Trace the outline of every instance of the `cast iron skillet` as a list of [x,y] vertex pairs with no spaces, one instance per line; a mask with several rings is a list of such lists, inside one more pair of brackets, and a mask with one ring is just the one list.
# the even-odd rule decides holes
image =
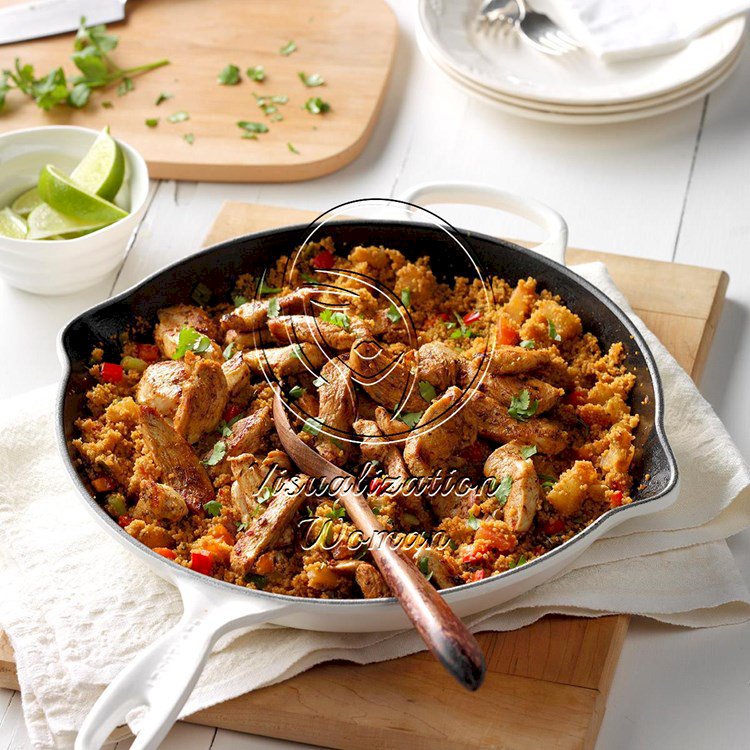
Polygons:
[[[98,504],[70,447],[75,421],[84,411],[85,393],[93,382],[87,371],[92,348],[103,345],[106,360],[119,356],[118,335],[140,317],[152,323],[161,307],[188,302],[198,281],[207,286],[217,299],[229,299],[237,275],[262,271],[279,255],[291,253],[307,234],[307,224],[261,232],[221,243],[159,271],[131,289],[79,315],[61,332],[59,344],[65,370],[58,399],[58,442],[68,470],[86,506],[108,532],[159,575],[179,587],[186,607],[182,620],[124,670],[108,688],[85,721],[75,746],[80,750],[100,747],[110,732],[134,706],[149,706],[133,749],[156,748],[188,696],[217,637],[233,629],[255,623],[272,623],[308,629],[348,632],[400,629],[410,626],[395,599],[359,600],[309,600],[246,589],[198,574],[156,554],[129,536]],[[663,431],[663,399],[658,371],[644,339],[622,311],[606,296],[567,268],[520,246],[488,236],[463,232],[462,236],[485,271],[515,283],[519,278],[536,277],[540,287],[554,290],[581,318],[585,329],[596,335],[605,350],[612,342],[625,342],[627,366],[638,378],[631,400],[641,419],[636,435],[635,491],[633,504],[610,510],[569,541],[521,567],[485,580],[441,592],[462,617],[511,599],[565,570],[592,542],[623,521],[667,507],[675,498],[678,481],[676,463]],[[391,221],[377,224],[377,242],[399,249],[411,260],[428,253],[435,274],[447,278],[467,273],[466,260],[454,251],[453,240],[433,225]],[[357,244],[372,244],[374,222],[353,220],[334,224],[330,231],[341,254]]]

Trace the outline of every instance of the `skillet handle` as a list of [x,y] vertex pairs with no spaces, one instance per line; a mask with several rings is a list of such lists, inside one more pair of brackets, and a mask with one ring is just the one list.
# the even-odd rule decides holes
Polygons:
[[178,584],[183,599],[184,611],[180,621],[148,647],[115,678],[102,694],[87,715],[75,741],[75,750],[99,750],[116,727],[124,724],[128,713],[137,707],[145,706],[147,711],[130,750],[155,750],[173,725],[197,681],[212,648],[220,636],[235,629],[253,624],[266,622],[285,606],[219,598],[199,585]]
[[565,254],[568,237],[568,228],[564,219],[557,211],[538,201],[488,185],[474,183],[430,182],[414,186],[399,196],[399,200],[422,206],[438,203],[468,204],[500,209],[523,217],[537,224],[547,231],[549,236],[533,250],[565,266]]

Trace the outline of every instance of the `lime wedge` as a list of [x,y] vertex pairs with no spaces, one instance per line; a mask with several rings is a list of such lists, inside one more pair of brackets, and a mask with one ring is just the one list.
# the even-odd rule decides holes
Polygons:
[[36,187],[35,187],[23,193],[12,203],[11,208],[15,213],[22,217],[28,216],[34,208],[35,208],[43,202]]
[[41,169],[38,186],[41,198],[54,209],[59,212],[89,225],[107,225],[126,217],[127,213],[115,205],[97,195],[93,195],[83,190],[70,178],[66,176],[52,165],[48,165]]
[[125,172],[125,161],[121,148],[105,128],[100,133],[87,153],[73,171],[70,176],[71,180],[86,192],[97,195],[108,201],[112,201],[123,183]]
[[33,240],[54,239],[69,239],[103,227],[107,223],[95,223],[65,215],[57,211],[47,204],[43,203],[32,211],[28,218],[28,232],[27,239]]
[[25,221],[9,208],[6,207],[0,211],[0,235],[6,237],[16,239],[25,239],[27,236],[27,226]]

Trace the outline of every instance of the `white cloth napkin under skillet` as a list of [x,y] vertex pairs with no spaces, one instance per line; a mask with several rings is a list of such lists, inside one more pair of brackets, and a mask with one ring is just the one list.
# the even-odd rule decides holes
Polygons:
[[534,0],[530,4],[534,10],[547,13],[594,53],[608,61],[639,58],[675,51],[714,26],[748,10],[750,6],[750,0]]
[[[58,456],[53,431],[53,389],[48,388],[2,404],[0,411],[0,608],[0,626],[8,633],[15,651],[28,731],[36,747],[70,748],[77,728],[105,685],[144,647],[178,619],[182,607],[176,589],[158,578],[99,528],[77,497]],[[681,471],[682,491],[675,505],[662,513],[621,526],[611,538],[596,542],[578,561],[573,570],[503,606],[467,619],[474,630],[511,630],[551,613],[591,616],[619,612],[640,614],[671,623],[697,628],[750,620],[750,596],[724,539],[750,525],[750,475],[742,457],[709,405],[661,344],[637,321],[658,361],[665,389],[667,431]],[[222,639],[185,708],[185,714],[287,678],[323,661],[340,658],[360,663],[389,659],[423,648],[414,632],[340,635],[275,628],[261,628]],[[601,263],[575,269],[631,312]]]

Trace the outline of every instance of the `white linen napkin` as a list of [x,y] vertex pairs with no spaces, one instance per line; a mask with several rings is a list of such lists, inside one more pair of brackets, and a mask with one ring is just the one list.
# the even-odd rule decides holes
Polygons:
[[[58,454],[53,431],[54,388],[47,388],[4,403],[0,411],[0,612],[0,623],[14,646],[28,732],[36,747],[71,748],[76,730],[105,685],[148,643],[177,621],[181,610],[178,593],[100,529],[76,496]],[[636,317],[659,365],[666,395],[666,429],[681,471],[682,492],[672,509],[620,526],[611,537],[595,542],[570,572],[498,608],[466,618],[473,630],[512,630],[550,613],[592,616],[626,611],[689,627],[713,626],[750,620],[750,595],[724,539],[750,525],[750,472],[733,442],[692,381]],[[416,633],[334,634],[264,627],[221,639],[184,710],[185,715],[292,676],[324,660],[343,659],[361,663],[390,659],[423,649]],[[575,269],[633,314],[601,264],[587,264]]]
[[640,58],[675,51],[718,24],[747,11],[750,7],[750,0],[535,0],[530,3],[534,10],[545,12],[594,53],[607,61]]

